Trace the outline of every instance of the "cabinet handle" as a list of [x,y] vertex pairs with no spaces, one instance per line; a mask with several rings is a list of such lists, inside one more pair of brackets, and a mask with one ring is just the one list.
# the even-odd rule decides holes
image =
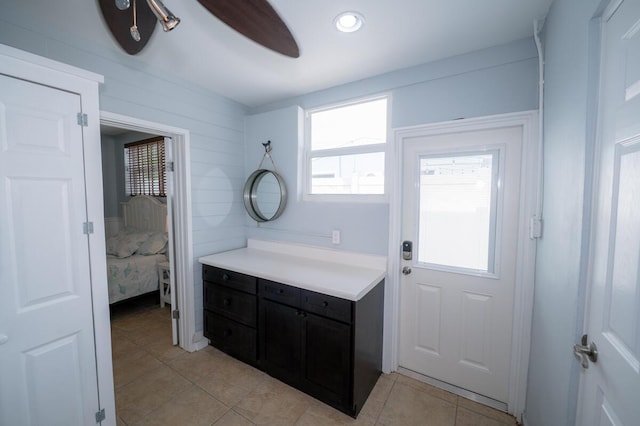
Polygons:
[[222,278],[224,281],[228,281],[230,278],[230,276],[229,275],[225,273],[226,274],[223,274]]
[[231,304],[231,300],[229,298],[225,298],[223,301],[223,305],[225,306],[229,306]]

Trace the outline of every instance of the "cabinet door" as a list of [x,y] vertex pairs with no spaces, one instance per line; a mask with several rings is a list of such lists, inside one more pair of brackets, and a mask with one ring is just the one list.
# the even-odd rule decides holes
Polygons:
[[352,363],[351,326],[340,322],[305,312],[303,332],[303,353],[304,357],[303,386],[324,401],[346,407],[350,407],[351,403],[350,392],[352,380]]
[[302,358],[301,354],[302,350],[301,342],[302,324],[303,317],[299,310],[264,299],[262,299],[260,307],[261,313],[260,329],[261,349],[261,362],[266,372],[274,377],[296,386],[299,382]]

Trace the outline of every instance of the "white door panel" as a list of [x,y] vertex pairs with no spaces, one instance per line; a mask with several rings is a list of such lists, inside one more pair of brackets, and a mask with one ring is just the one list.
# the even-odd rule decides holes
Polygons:
[[[169,274],[170,280],[170,299],[172,311],[179,311],[178,306],[178,287],[176,284],[176,267],[174,245],[175,238],[174,231],[174,202],[175,196],[174,173],[172,168],[167,167],[167,177],[166,182],[167,186],[166,190],[167,194],[167,214],[168,252],[170,268]],[[175,164],[173,157],[173,142],[171,138],[165,136],[165,162]],[[179,345],[179,318],[172,315],[172,341],[173,345]],[[161,287],[164,284],[160,283]]]
[[585,320],[585,330],[589,341],[597,344],[598,360],[582,371],[578,416],[578,423],[586,425],[636,425],[640,416],[638,398],[640,394],[640,95],[640,1],[613,2],[603,19],[599,124],[599,150],[596,156],[597,177],[595,194],[592,247],[589,263],[592,267],[587,285],[589,294]]
[[0,424],[14,425],[69,425],[94,424],[98,401],[88,244],[88,236],[83,233],[83,224],[87,219],[85,196],[82,127],[77,124],[77,113],[81,111],[79,95],[0,75],[0,234],[1,290],[0,307],[0,333],[8,337],[0,350]]
[[[522,139],[522,126],[503,128],[418,137],[404,141],[403,221],[402,239],[414,241],[413,261],[403,261],[403,265],[410,265],[412,273],[402,277],[400,291],[400,331],[399,366],[506,404],[508,400],[515,276]],[[457,180],[448,181],[446,175],[456,176]]]

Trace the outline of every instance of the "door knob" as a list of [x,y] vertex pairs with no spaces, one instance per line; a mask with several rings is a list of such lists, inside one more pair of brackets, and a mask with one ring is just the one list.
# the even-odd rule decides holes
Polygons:
[[597,347],[593,341],[587,345],[588,341],[588,335],[583,335],[581,340],[581,344],[575,344],[573,347],[574,353],[581,358],[581,364],[584,369],[588,368],[590,361],[595,363],[597,361],[598,355]]
[[407,275],[411,274],[412,271],[410,267],[406,266],[405,265],[402,269],[402,273],[405,275]]

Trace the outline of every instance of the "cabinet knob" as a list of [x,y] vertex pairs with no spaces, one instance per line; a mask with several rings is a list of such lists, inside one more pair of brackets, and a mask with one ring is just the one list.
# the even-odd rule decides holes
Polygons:
[[324,308],[328,307],[329,303],[327,301],[323,301],[322,305],[324,306],[322,307],[326,307]]
[[278,288],[278,294],[280,294],[284,293],[284,289],[280,288],[279,290]]
[[229,306],[231,304],[231,300],[229,298],[225,298],[223,301],[223,305],[225,306]]
[[224,329],[223,335],[224,337],[228,337],[231,336],[232,333],[230,329],[226,329],[225,331]]
[[229,275],[225,273],[226,274],[223,274],[222,278],[224,281],[228,281],[230,278],[230,276]]

